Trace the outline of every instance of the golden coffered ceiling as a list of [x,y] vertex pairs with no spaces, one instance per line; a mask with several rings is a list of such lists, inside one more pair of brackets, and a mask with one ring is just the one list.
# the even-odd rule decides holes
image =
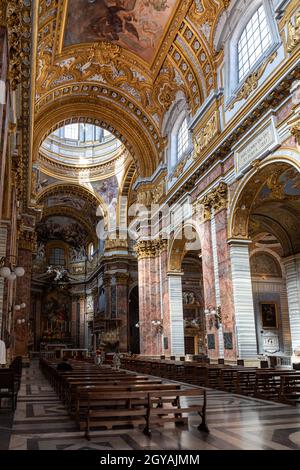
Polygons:
[[68,120],[79,117],[96,121],[120,138],[134,159],[138,173],[141,177],[151,175],[163,158],[166,138],[161,132],[163,120],[180,92],[185,97],[193,114],[216,85],[215,67],[219,58],[213,51],[213,33],[218,17],[229,2],[222,0],[179,0],[72,0],[72,9],[70,0],[40,0],[37,7],[38,25],[36,40],[36,53],[35,76],[33,161],[38,158],[39,147],[45,136]]

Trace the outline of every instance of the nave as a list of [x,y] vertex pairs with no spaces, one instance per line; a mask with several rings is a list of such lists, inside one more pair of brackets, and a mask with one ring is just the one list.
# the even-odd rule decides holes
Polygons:
[[236,395],[220,391],[207,389],[207,421],[210,434],[200,433],[197,429],[199,422],[199,416],[190,416],[188,428],[176,428],[173,423],[152,429],[152,438],[145,436],[140,429],[120,429],[107,431],[91,430],[89,441],[84,438],[84,432],[79,431],[49,383],[39,370],[38,361],[33,360],[29,369],[24,368],[17,406],[13,419],[4,408],[0,411],[0,450],[99,450],[107,451],[120,450],[231,450],[291,450],[300,449],[300,409],[294,407]]

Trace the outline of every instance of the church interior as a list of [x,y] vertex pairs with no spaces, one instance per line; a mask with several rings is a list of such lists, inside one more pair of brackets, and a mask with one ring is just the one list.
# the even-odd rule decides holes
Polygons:
[[183,450],[300,450],[300,0],[51,0],[0,0],[0,450]]

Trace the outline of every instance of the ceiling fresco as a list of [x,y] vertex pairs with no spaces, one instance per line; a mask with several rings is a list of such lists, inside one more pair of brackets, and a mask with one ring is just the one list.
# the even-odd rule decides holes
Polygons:
[[73,0],[69,3],[64,41],[64,46],[87,42],[106,41],[115,43],[135,53],[149,63],[152,61],[162,39],[167,26],[172,16],[177,0]]
[[42,221],[38,224],[36,229],[37,231],[38,240],[43,242],[47,242],[51,240],[61,240],[75,247],[83,246],[87,243],[88,235],[82,226],[72,219],[68,217],[58,216],[52,216],[54,217],[49,217],[46,221]]

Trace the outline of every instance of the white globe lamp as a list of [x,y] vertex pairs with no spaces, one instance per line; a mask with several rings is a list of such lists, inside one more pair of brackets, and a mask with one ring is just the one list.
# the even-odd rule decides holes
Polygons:
[[2,267],[1,267],[0,271],[0,275],[5,278],[8,278],[10,276],[11,272],[10,268],[8,267],[4,267],[6,266]]
[[25,272],[25,269],[22,267],[16,267],[14,271],[17,277],[21,277],[24,276]]

